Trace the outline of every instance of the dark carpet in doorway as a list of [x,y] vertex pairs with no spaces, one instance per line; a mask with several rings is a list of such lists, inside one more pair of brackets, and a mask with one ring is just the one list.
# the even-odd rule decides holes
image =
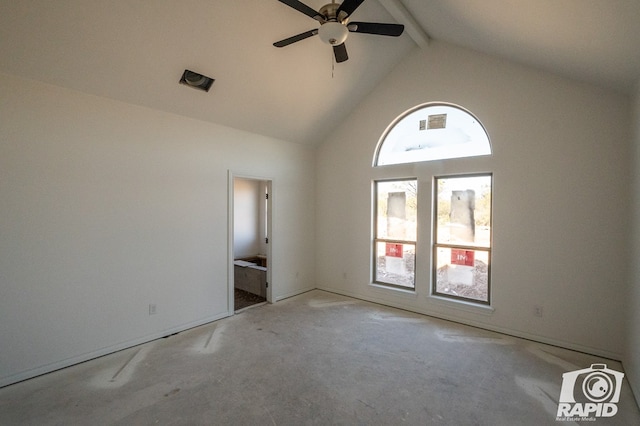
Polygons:
[[234,295],[234,310],[239,310],[255,304],[265,302],[266,298],[260,296],[237,288],[235,288]]

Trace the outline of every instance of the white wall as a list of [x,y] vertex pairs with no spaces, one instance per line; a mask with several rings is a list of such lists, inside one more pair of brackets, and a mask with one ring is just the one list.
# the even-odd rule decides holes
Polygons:
[[[273,178],[273,250],[272,281],[274,300],[314,287],[314,198],[313,151],[306,147],[85,94],[0,73],[0,348],[0,386],[101,354],[226,316],[233,311],[228,305],[228,172],[269,177]],[[157,304],[157,315],[148,315],[148,304]]]
[[623,363],[627,377],[633,389],[636,399],[640,406],[640,285],[640,248],[640,82],[639,82],[634,100],[633,118],[634,124],[634,136],[633,159],[634,166],[633,181],[630,187],[633,193],[632,242],[629,259],[630,269],[629,290],[627,301],[627,321],[626,344]]
[[[620,359],[624,343],[622,311],[625,297],[630,198],[630,100],[620,95],[435,41],[424,51],[417,49],[384,80],[319,149],[317,157],[317,283],[320,288],[483,327]],[[429,297],[431,220],[430,215],[431,180],[433,175],[491,170],[494,174],[494,220],[491,311],[442,302]],[[493,156],[451,160],[371,169],[375,145],[388,124],[410,107],[430,101],[450,101],[469,109],[482,121],[492,138]],[[411,176],[419,177],[420,214],[416,293],[410,294],[371,286],[371,179]],[[543,306],[543,318],[534,317],[534,305]]]

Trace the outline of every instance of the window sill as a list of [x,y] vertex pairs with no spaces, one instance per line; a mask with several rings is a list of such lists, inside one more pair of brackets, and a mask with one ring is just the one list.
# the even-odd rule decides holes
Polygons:
[[462,300],[455,300],[440,296],[431,295],[427,297],[428,302],[431,303],[442,306],[444,306],[478,314],[492,315],[496,309],[488,305],[485,305],[466,301]]
[[369,285],[377,290],[393,292],[394,293],[413,297],[417,296],[416,289],[404,288],[372,282]]

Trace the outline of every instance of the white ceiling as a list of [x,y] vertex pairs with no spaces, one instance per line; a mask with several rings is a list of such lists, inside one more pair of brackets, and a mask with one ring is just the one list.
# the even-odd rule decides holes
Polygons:
[[401,0],[434,39],[441,40],[505,58],[558,74],[625,92],[631,92],[640,75],[640,1],[636,0]]
[[[175,113],[285,140],[312,145],[322,141],[379,82],[387,73],[417,46],[409,31],[397,38],[350,33],[347,43],[350,60],[334,66],[331,49],[315,37],[278,49],[271,43],[319,26],[316,21],[275,0],[124,0],[102,1],[72,0],[0,0],[0,71],[164,111]],[[631,92],[640,74],[640,1],[629,0],[366,0],[353,15],[352,20],[410,23],[396,12],[401,6],[432,39],[452,43],[623,92]],[[209,93],[200,92],[177,83],[185,67],[217,79]],[[328,0],[303,0],[309,6],[318,10]]]

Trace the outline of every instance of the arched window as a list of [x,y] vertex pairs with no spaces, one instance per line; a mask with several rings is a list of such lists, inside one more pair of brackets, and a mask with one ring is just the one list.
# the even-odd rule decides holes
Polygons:
[[[435,175],[430,167],[397,168],[392,179],[382,170],[373,173],[373,210],[372,285],[390,287],[411,292],[429,286],[431,296],[481,305],[491,305],[490,273],[491,267],[493,174],[489,171],[459,169],[470,164],[466,162],[462,164],[449,163],[444,174]],[[427,103],[411,109],[400,116],[386,129],[379,141],[374,156],[373,167],[488,155],[492,153],[488,134],[478,119],[464,108],[449,103]],[[431,196],[432,215],[423,214],[417,210],[419,205],[428,206],[427,202],[420,200],[424,195]],[[431,276],[420,275],[415,265],[422,262],[430,262]],[[424,250],[425,246],[417,241],[424,237],[431,241],[431,255]],[[433,185],[431,190],[422,191],[418,184],[429,182]],[[420,222],[432,218],[432,226]],[[403,176],[400,170],[405,170],[411,174]],[[443,167],[436,167],[439,173],[443,173]]]
[[420,162],[455,158],[491,155],[491,148],[489,138],[485,129],[478,119],[471,113],[462,107],[453,104],[443,103],[426,103],[410,109],[397,118],[386,130],[378,143],[374,159],[374,166]]

